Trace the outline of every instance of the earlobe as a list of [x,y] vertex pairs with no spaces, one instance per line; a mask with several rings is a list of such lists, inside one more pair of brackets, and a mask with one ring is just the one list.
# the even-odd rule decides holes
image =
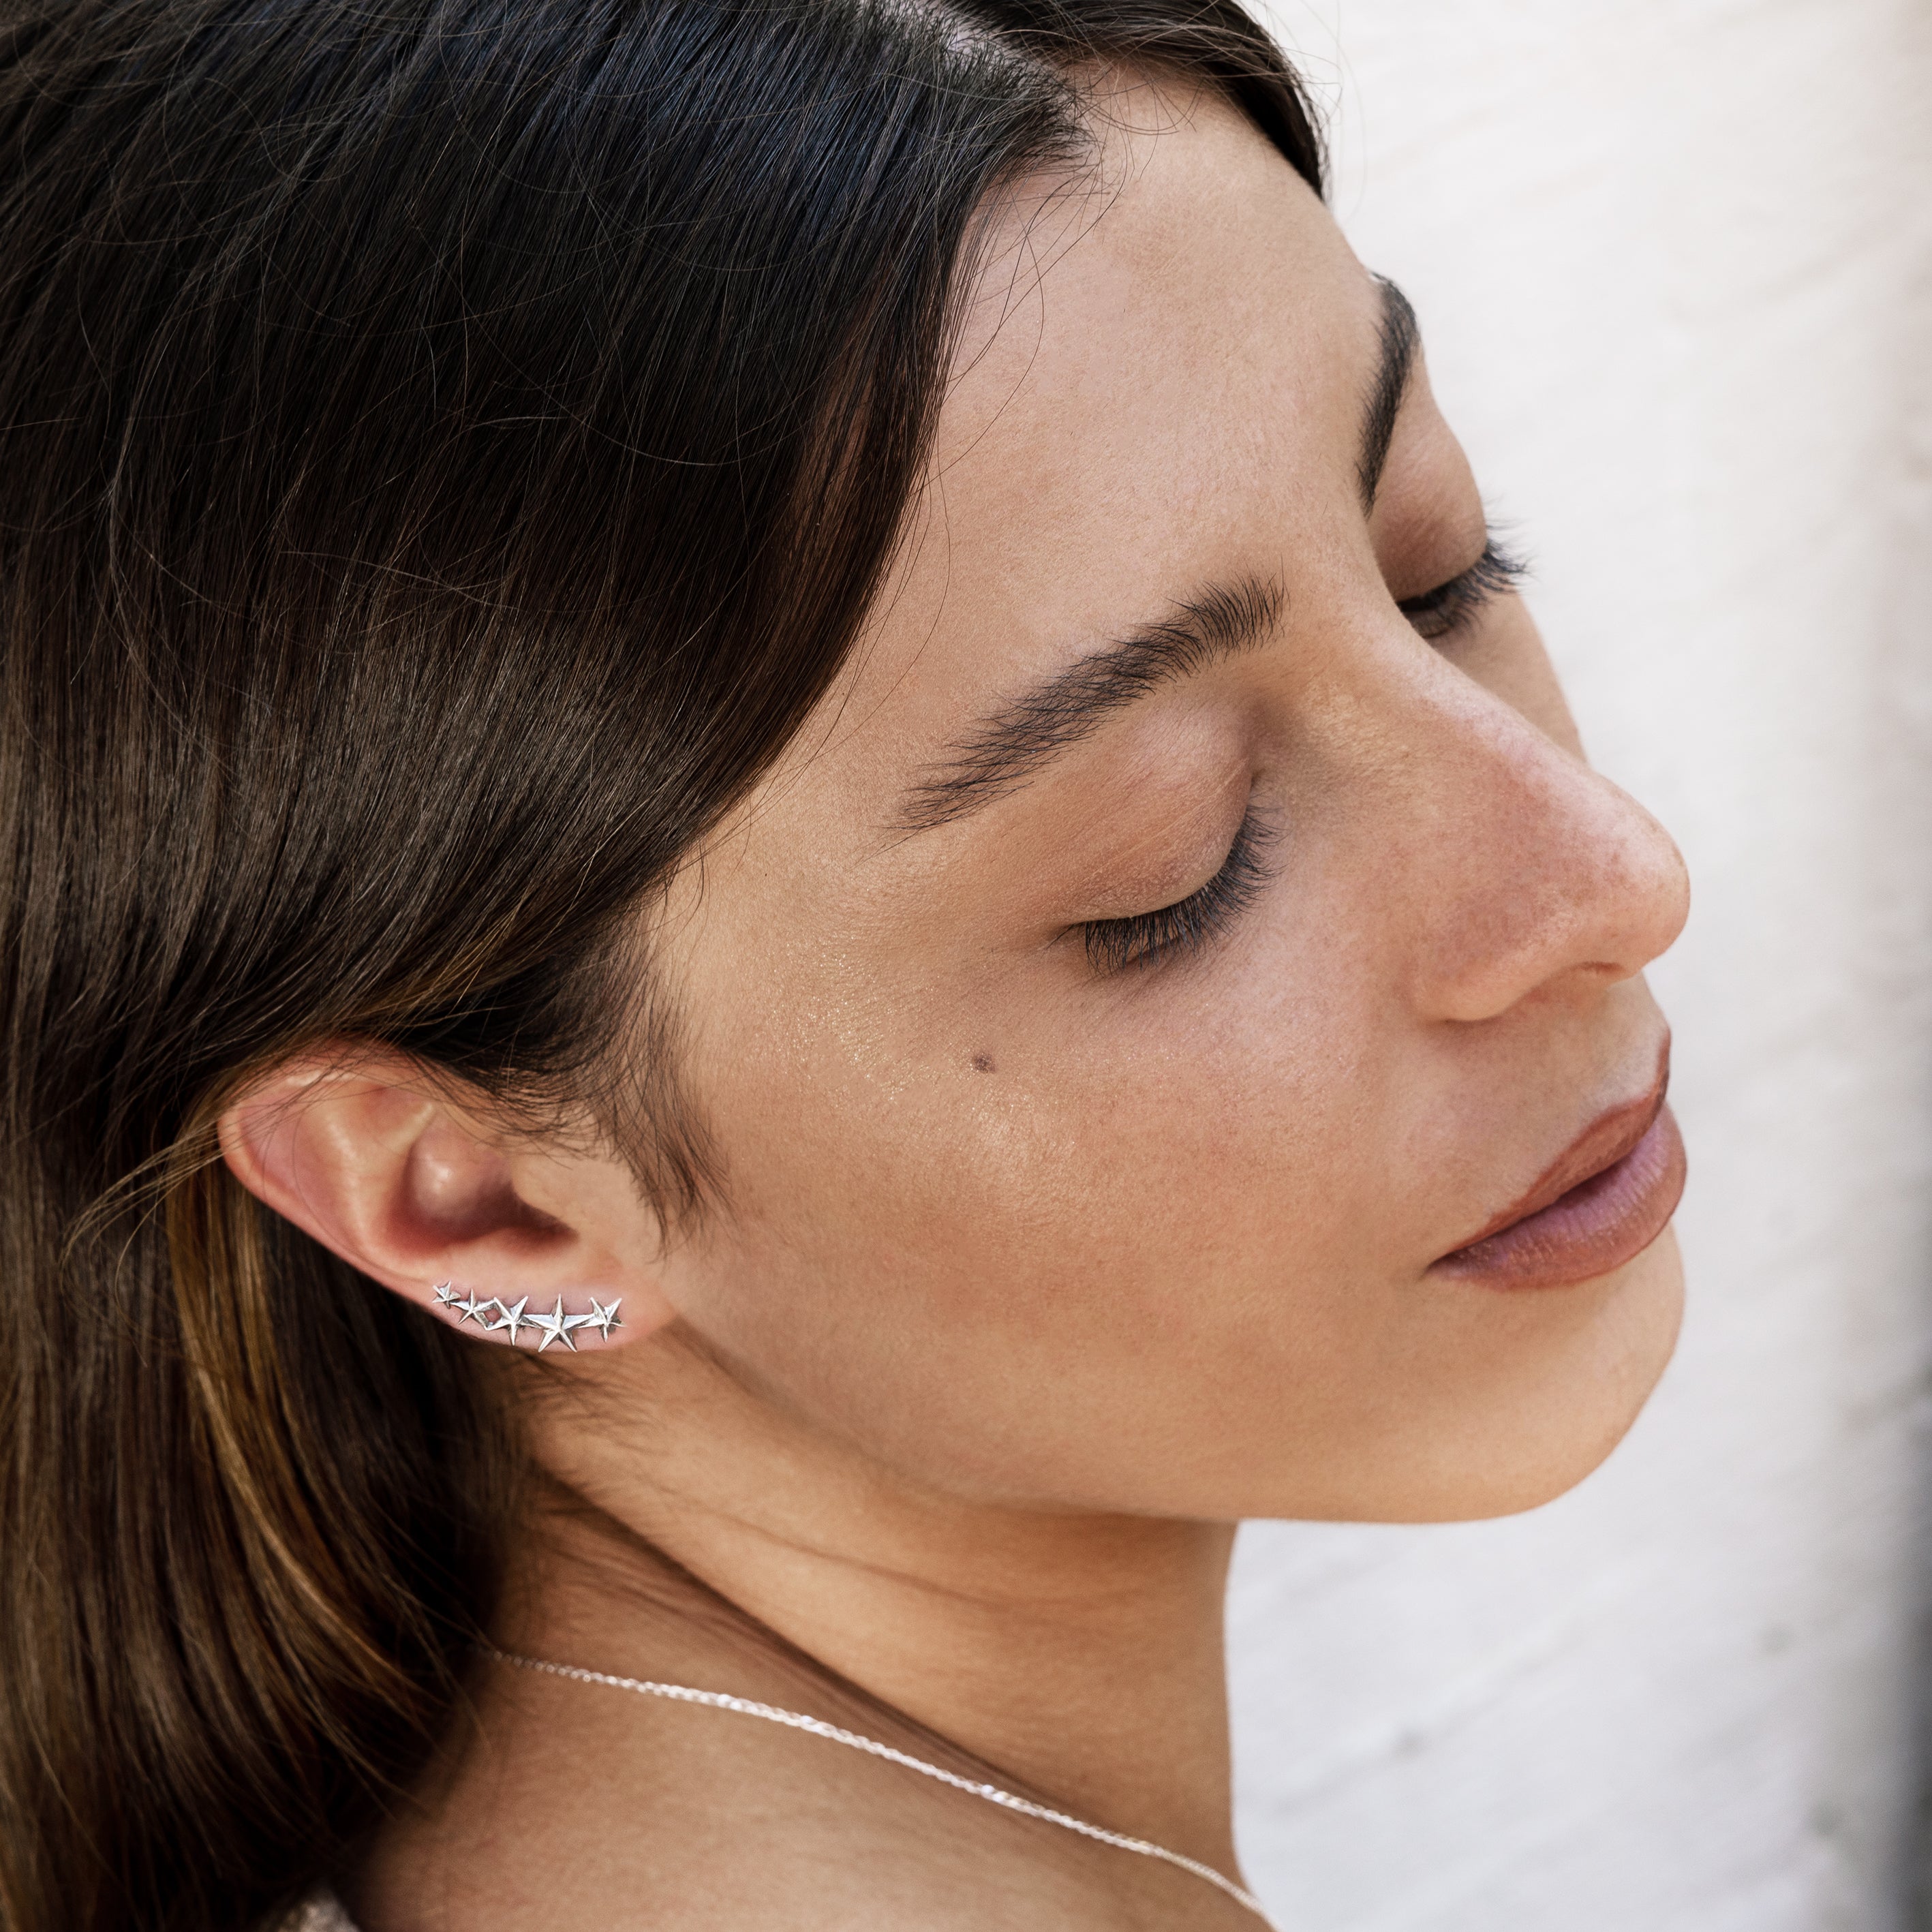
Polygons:
[[596,1154],[556,1154],[488,1132],[485,1106],[463,1112],[403,1056],[368,1048],[290,1064],[243,1094],[221,1114],[218,1130],[224,1158],[238,1180],[266,1205],[374,1280],[477,1338],[545,1352],[622,1345],[663,1324],[674,1312],[637,1256],[639,1220],[649,1218],[634,1189],[606,1170],[616,1164]]

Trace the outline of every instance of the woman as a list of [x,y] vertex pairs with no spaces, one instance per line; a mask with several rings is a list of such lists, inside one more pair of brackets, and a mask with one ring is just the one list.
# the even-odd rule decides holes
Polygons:
[[1230,1844],[1220,1599],[1234,1522],[1244,1515],[1436,1520],[1526,1508],[1577,1481],[1625,1430],[1670,1353],[1679,1305],[1664,1028],[1639,976],[1684,917],[1680,863],[1656,824],[1587,766],[1463,458],[1431,400],[1408,306],[1353,260],[1321,204],[1316,140],[1280,57],[1227,0],[40,0],[13,14],[0,68],[0,632],[6,640],[7,1452],[3,1896],[10,1928],[266,1927],[293,1910],[374,1932],[646,1926],[1212,1928],[1256,1923]]

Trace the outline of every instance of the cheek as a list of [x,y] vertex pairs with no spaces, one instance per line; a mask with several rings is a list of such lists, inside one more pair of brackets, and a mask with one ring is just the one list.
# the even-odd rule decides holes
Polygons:
[[1357,1389],[1372,1376],[1396,1316],[1400,1271],[1390,1258],[1384,1106],[1369,1058],[1370,1014],[1306,989],[1346,977],[1307,959],[1294,972],[1256,946],[1253,958],[1112,989],[1011,996],[974,1018],[918,1032],[892,1006],[770,997],[740,1009],[797,1016],[787,1028],[739,1038],[700,1070],[730,1172],[731,1212],[702,1270],[688,1320],[793,1405],[944,1484],[1010,1490],[1016,1466],[1064,1494],[1100,1478],[1076,1466],[1097,1452],[1120,1478],[1145,1482],[1118,1447],[1122,1415],[1136,1417],[1137,1454],[1180,1460],[1229,1388],[1247,1378],[1270,1417],[1298,1379]]
[[1375,1180],[1376,1124],[1364,1100],[1370,1019],[1318,990],[1348,975],[1259,958],[1194,975],[1131,976],[1105,989],[1060,982],[1034,964],[1012,974],[1003,995],[956,1006],[842,1000],[833,1009],[778,988],[747,1009],[794,1015],[787,1028],[742,1037],[712,1061],[708,1110],[730,1164],[734,1220],[770,1248],[789,1251],[843,1280],[906,1269],[979,1318],[1037,1307],[1036,1284],[1050,1276],[1062,1316],[1071,1313],[1083,1282],[1111,1306],[1141,1280],[1168,1280],[1179,1257],[1282,1256],[1292,1235],[1304,1252],[1336,1254],[1357,1197]]

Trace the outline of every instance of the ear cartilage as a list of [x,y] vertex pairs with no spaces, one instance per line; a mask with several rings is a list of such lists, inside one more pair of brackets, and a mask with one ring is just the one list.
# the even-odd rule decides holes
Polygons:
[[560,1342],[573,1353],[578,1351],[574,1331],[590,1328],[608,1342],[614,1330],[623,1326],[618,1314],[622,1298],[615,1298],[608,1306],[592,1294],[589,1314],[566,1314],[560,1294],[550,1312],[526,1312],[530,1298],[526,1294],[512,1305],[499,1298],[479,1298],[472,1293],[458,1294],[452,1281],[434,1286],[432,1296],[437,1309],[451,1317],[457,1328],[472,1321],[487,1333],[503,1336],[514,1347],[524,1328],[534,1331],[538,1353]]

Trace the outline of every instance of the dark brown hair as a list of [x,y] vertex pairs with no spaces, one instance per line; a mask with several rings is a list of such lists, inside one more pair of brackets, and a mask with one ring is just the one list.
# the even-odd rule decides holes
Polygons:
[[919,480],[977,209],[1024,173],[1082,152],[1076,76],[1096,62],[1153,64],[1224,88],[1317,186],[1317,142],[1292,79],[1262,32],[1228,0],[0,0],[0,832],[9,866],[0,923],[1,1120],[0,1919],[13,1932],[261,1925],[325,1874],[422,1766],[450,1720],[470,1646],[491,1612],[516,1455],[483,1352],[464,1345],[254,1203],[213,1156],[212,1120],[247,1078],[316,1041],[372,1039],[523,1107],[587,1102],[669,1214],[702,1196],[708,1150],[676,1093],[670,1019],[640,995],[635,939],[654,889],[782,748],[849,651]]

